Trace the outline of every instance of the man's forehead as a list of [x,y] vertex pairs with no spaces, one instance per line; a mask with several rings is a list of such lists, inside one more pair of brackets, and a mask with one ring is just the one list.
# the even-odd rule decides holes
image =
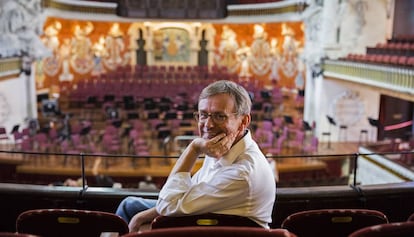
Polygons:
[[199,108],[202,107],[211,107],[225,109],[233,109],[234,107],[234,101],[230,95],[226,94],[218,94],[200,100],[198,104],[199,104]]

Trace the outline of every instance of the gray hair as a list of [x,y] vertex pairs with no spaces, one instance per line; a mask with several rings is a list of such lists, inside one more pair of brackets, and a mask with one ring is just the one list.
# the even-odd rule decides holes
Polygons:
[[234,99],[235,103],[236,110],[235,112],[239,115],[243,115],[250,114],[251,110],[252,103],[249,94],[244,87],[234,82],[226,80],[220,80],[210,84],[202,90],[200,95],[199,100],[205,99],[214,95],[223,93],[228,94]]

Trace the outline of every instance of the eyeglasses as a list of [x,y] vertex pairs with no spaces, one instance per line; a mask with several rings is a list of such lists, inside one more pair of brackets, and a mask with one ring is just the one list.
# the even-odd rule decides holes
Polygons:
[[218,112],[216,113],[197,112],[194,112],[194,118],[199,122],[205,122],[209,116],[210,116],[214,123],[219,124],[223,123],[228,120],[229,116],[230,115],[232,114],[237,115],[237,113],[233,113],[227,114]]

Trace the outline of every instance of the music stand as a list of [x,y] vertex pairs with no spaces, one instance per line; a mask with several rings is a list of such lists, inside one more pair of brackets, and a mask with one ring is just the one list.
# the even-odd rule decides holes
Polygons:
[[312,129],[312,128],[308,122],[307,121],[303,121],[303,126],[305,131],[311,131]]
[[165,119],[177,119],[178,116],[176,112],[168,112],[167,114],[166,112]]
[[126,110],[131,110],[135,109],[135,104],[133,96],[123,96],[123,102],[125,111]]
[[138,119],[139,118],[139,114],[135,112],[131,112],[127,114],[127,118],[130,119]]
[[285,115],[283,116],[284,118],[285,123],[289,124],[293,124],[294,123],[292,117],[290,116]]
[[326,116],[330,124],[331,125],[337,126],[336,125],[336,124],[335,120],[331,117],[327,115],[328,116]]
[[122,124],[122,120],[118,119],[114,119],[111,123],[114,127],[119,128],[120,128]]
[[91,130],[91,126],[86,126],[88,127],[83,127],[80,132],[80,136],[81,134],[83,136],[88,134]]
[[379,120],[368,117],[369,124],[374,127],[375,127],[379,128],[381,125],[379,121]]
[[305,131],[305,133],[309,131],[311,131],[312,137],[314,134],[314,133],[313,129],[308,122],[303,120],[302,122],[304,131]]
[[14,125],[11,132],[9,133],[13,134],[17,132],[18,132],[20,125],[18,124],[16,125]]
[[[378,134],[378,129],[381,128],[382,128],[382,126],[378,119],[374,119],[370,117],[368,117],[368,121],[371,126],[375,128],[377,128],[377,132]],[[375,134],[373,133],[372,133],[373,135]],[[372,139],[375,140],[377,139]]]
[[104,102],[110,102],[115,100],[115,96],[111,94],[107,94],[105,95],[104,96]]
[[333,118],[328,115],[325,116],[327,117],[329,124],[329,132],[325,133],[323,133],[323,135],[327,135],[328,137],[328,149],[332,148],[331,147],[331,129],[332,125],[335,126],[336,126],[336,122],[335,122],[334,118]]

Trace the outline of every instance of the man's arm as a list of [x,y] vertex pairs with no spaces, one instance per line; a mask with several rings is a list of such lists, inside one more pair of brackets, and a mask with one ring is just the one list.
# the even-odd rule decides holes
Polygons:
[[231,144],[225,133],[223,133],[216,136],[209,140],[201,138],[196,138],[189,144],[181,155],[174,167],[171,171],[170,175],[172,175],[181,172],[191,172],[198,157],[203,153],[215,157],[219,157],[226,153],[231,148]]
[[198,157],[202,154],[206,154],[212,157],[220,157],[229,151],[234,141],[235,137],[233,136],[228,136],[224,133],[222,133],[209,140],[201,138],[197,138],[192,141],[186,148],[179,158],[177,162],[172,170],[170,174],[175,174],[181,172],[191,172],[192,169]]
[[[191,208],[189,210],[186,204],[183,210],[180,208],[183,203],[190,200],[194,201],[198,199],[206,199],[206,203],[217,204],[209,207],[218,207],[224,203],[221,198],[217,199],[216,192],[220,190],[228,189],[228,195],[233,196],[232,200],[237,202],[236,198],[245,197],[240,195],[246,189],[240,187],[245,187],[247,184],[245,179],[240,177],[238,171],[230,172],[234,175],[228,175],[224,178],[220,179],[223,183],[216,186],[193,185],[191,179],[190,171],[191,171],[197,159],[201,154],[205,154],[211,157],[215,157],[219,159],[229,151],[234,141],[235,136],[227,136],[224,132],[210,139],[197,138],[192,141],[186,148],[177,161],[167,181],[161,191],[157,204],[157,211],[164,215],[168,209],[167,213],[189,213],[194,211],[199,208],[203,209],[207,208],[199,203],[195,209]],[[186,199],[189,197],[193,197],[194,199]],[[174,210],[177,208],[182,210]]]
[[141,230],[144,228],[146,229],[145,225],[150,225],[154,218],[158,216],[159,215],[155,208],[156,207],[154,207],[141,212],[140,212],[133,217],[129,223],[129,231],[132,232],[137,232]]

